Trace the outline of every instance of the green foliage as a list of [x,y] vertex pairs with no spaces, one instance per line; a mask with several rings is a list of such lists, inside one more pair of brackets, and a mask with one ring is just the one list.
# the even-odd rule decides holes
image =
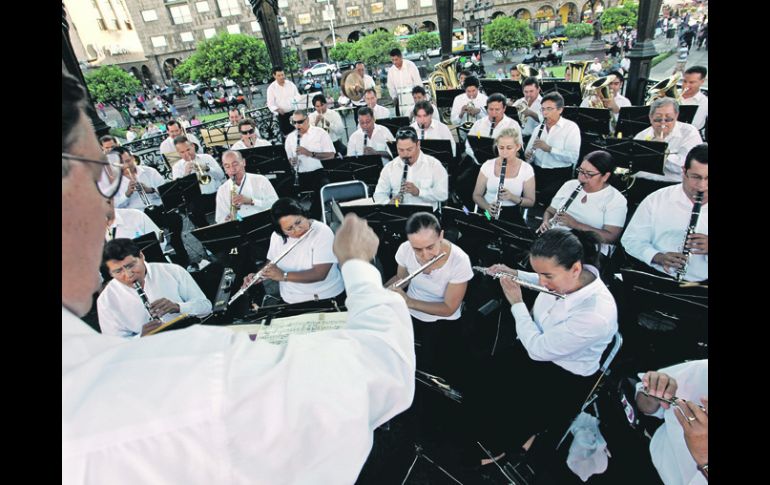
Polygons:
[[330,59],[336,62],[343,61],[356,61],[352,53],[355,43],[345,42],[338,42],[336,46],[329,50],[329,55]]
[[[225,32],[199,43],[195,53],[176,68],[174,74],[178,79],[188,81],[207,82],[214,77],[220,79],[226,77],[231,79],[240,85],[254,80],[269,78],[271,67],[270,61],[264,41],[242,34],[230,34]],[[293,57],[295,65],[298,64],[295,51]]]
[[173,72],[174,77],[180,82],[184,83],[192,80],[191,76],[193,64],[192,58],[190,57],[177,65]]
[[594,30],[591,24],[583,23],[568,23],[565,27],[565,35],[571,39],[573,38],[578,39],[587,37],[592,36]]
[[662,53],[654,57],[651,62],[651,68],[654,67],[661,62],[672,55],[676,52],[676,49],[672,49],[670,50]]
[[636,27],[637,23],[639,6],[637,3],[629,2],[620,6],[608,8],[603,11],[601,18],[602,29],[603,33],[611,33],[616,31],[618,26],[624,25],[632,27]]
[[354,59],[363,61],[368,67],[373,69],[376,66],[386,63],[390,61],[389,53],[392,49],[401,47],[400,46],[391,32],[381,31],[377,31],[364,37],[357,42],[353,44],[352,55]]
[[535,34],[529,26],[529,21],[506,16],[500,16],[494,20],[484,28],[482,39],[483,43],[487,44],[491,49],[498,50],[504,58],[508,57],[508,53],[513,50],[531,45],[535,40]]
[[95,101],[120,106],[125,95],[132,95],[143,88],[141,83],[134,77],[117,66],[103,66],[84,75],[88,89]]
[[[284,68],[288,77],[290,72],[297,72],[299,68],[299,58],[298,54],[297,49],[293,48],[283,48],[283,58]],[[268,80],[271,76],[271,68],[268,62],[267,75]],[[266,47],[262,41],[262,45],[264,46],[266,57],[267,55],[267,51]]]
[[576,48],[571,50],[566,54],[570,55],[573,55],[582,54],[587,52],[587,48]]
[[440,47],[440,40],[438,32],[426,32],[419,32],[409,39],[405,48],[410,52],[421,52],[427,59],[429,51]]

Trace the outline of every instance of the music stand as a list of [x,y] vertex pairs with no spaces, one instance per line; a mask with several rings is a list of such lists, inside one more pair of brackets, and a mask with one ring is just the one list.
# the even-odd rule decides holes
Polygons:
[[360,180],[369,185],[377,185],[382,167],[382,158],[378,155],[362,155],[360,156],[355,156],[322,160],[323,167],[332,182],[337,182],[351,180]]
[[557,92],[562,95],[565,101],[565,106],[579,106],[582,101],[582,94],[579,82],[563,81],[546,81],[542,83],[542,95],[546,94],[550,92]]
[[591,133],[603,135],[609,135],[609,130],[610,110],[608,109],[565,106],[562,115],[565,118],[574,122],[578,125],[581,131],[581,135],[584,133]]
[[510,79],[501,80],[483,79],[480,82],[486,94],[489,95],[495,93],[500,93],[510,100],[516,100],[523,97],[521,82]]
[[685,123],[691,124],[698,109],[698,105],[685,105],[679,104],[679,110],[678,121]]
[[231,221],[212,225],[191,231],[191,235],[198,239],[204,247],[214,254],[228,252],[233,248],[238,248],[239,253],[248,245],[268,245],[273,231],[271,211],[266,210],[246,217],[241,220]]
[[468,136],[467,140],[473,150],[474,156],[478,163],[482,164],[486,161],[497,157],[494,151],[494,139],[488,137]]
[[408,126],[410,123],[408,116],[399,116],[397,117],[393,117],[378,119],[376,120],[376,124],[382,125],[389,129],[395,138],[397,132],[400,128]]
[[180,209],[185,206],[187,202],[200,195],[200,189],[196,173],[192,173],[188,175],[171,181],[157,187],[158,193],[163,203],[164,213],[167,213],[174,209]]
[[[650,111],[650,106],[633,106],[629,107],[620,107],[619,116],[616,131],[622,133],[624,137],[630,138],[649,127],[650,123],[649,115]],[[680,105],[679,110],[678,121],[687,123],[691,123],[697,109],[697,105]]]
[[425,153],[434,157],[440,161],[446,168],[455,166],[456,164],[455,155],[453,155],[452,146],[455,140],[435,139],[428,139],[420,141],[421,150]]
[[353,206],[341,206],[340,208],[343,214],[352,213],[366,220],[369,225],[380,238],[386,237],[391,238],[395,236],[406,241],[406,231],[405,227],[406,221],[411,215],[417,212],[427,212],[432,213],[432,206],[408,204],[401,204],[397,207],[394,205],[377,205]]
[[613,157],[618,168],[627,169],[630,173],[642,171],[662,175],[665,161],[665,153],[668,144],[664,142],[637,140],[632,139],[602,138],[598,138],[589,143],[589,151],[598,150],[604,150],[610,153]]
[[316,301],[313,300],[305,302],[291,304],[283,303],[272,305],[261,306],[257,310],[248,312],[240,318],[236,319],[233,324],[262,323],[269,326],[274,318],[280,318],[312,313],[328,313],[346,311],[346,308],[336,303],[335,299],[324,299]]
[[451,108],[454,102],[454,99],[459,95],[464,93],[464,90],[460,89],[436,89],[436,97],[435,101],[438,108]]
[[280,145],[272,145],[268,146],[248,148],[239,151],[245,160],[247,172],[265,175],[269,173],[281,173],[289,171],[290,167],[284,146]]
[[156,232],[152,231],[148,233],[135,238],[132,240],[143,254],[147,262],[168,263],[161,248]]

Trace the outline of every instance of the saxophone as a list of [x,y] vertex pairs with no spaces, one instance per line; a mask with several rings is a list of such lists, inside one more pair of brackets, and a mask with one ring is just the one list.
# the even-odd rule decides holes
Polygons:
[[686,274],[690,256],[691,249],[686,246],[688,237],[695,233],[700,214],[704,192],[698,192],[696,194],[689,224],[684,240],[681,252],[685,255],[685,262],[681,267],[677,269],[675,278],[677,282],[681,282]]
[[238,194],[238,187],[236,183],[236,178],[234,174],[231,178],[231,193],[230,216],[230,221],[235,220],[237,215],[238,209],[234,201],[235,196]]

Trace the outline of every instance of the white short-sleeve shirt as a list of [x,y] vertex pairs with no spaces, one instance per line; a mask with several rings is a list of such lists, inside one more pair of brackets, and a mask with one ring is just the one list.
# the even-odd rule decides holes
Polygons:
[[[532,167],[529,163],[522,161],[517,176],[510,178],[506,177],[504,183],[504,187],[510,192],[518,196],[522,196],[525,182],[534,177],[534,171]],[[496,200],[499,187],[499,175],[495,175],[495,159],[491,159],[482,164],[481,171],[487,179],[486,190],[484,197],[487,202],[491,204]],[[518,205],[509,200],[502,200],[502,206],[513,206]],[[511,171],[510,164],[506,168],[506,172]]]
[[[450,242],[451,248],[447,262],[441,267],[434,270],[429,274],[421,273],[411,280],[407,292],[408,296],[417,300],[429,302],[444,302],[445,294],[448,285],[462,283],[471,280],[474,276],[469,256],[459,247]],[[409,242],[402,243],[396,253],[395,257],[397,264],[406,268],[408,273],[412,273],[425,263],[418,262],[416,255]],[[410,314],[417,319],[427,322],[433,322],[439,320],[455,320],[461,317],[461,305],[452,316],[446,317],[441,317],[429,314],[413,309],[409,309]]]

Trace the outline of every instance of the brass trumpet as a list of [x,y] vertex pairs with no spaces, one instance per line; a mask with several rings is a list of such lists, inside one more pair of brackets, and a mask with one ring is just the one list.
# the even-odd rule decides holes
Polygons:
[[192,162],[195,171],[196,171],[199,184],[204,185],[208,185],[211,181],[211,176],[205,172],[205,170],[202,165],[198,163],[195,158]]

